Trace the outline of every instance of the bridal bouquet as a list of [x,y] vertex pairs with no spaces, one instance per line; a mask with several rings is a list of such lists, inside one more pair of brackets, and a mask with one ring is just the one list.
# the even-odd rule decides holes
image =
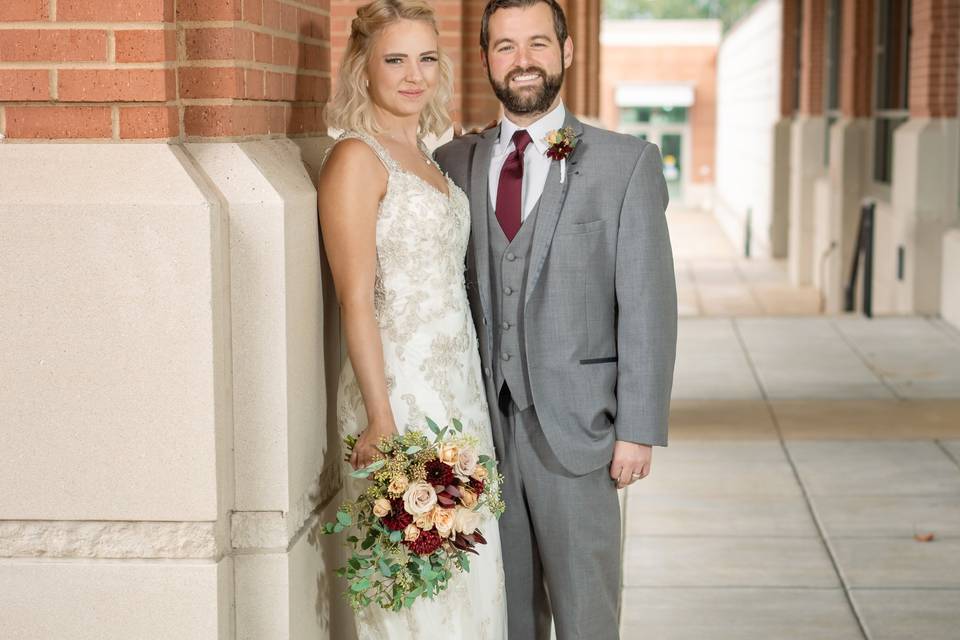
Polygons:
[[[434,436],[432,441],[422,433],[412,431],[382,440],[378,447],[384,456],[368,466],[353,472],[351,476],[371,479],[370,486],[354,501],[344,503],[337,511],[337,521],[324,524],[324,533],[333,534],[348,530],[347,542],[352,551],[347,564],[336,572],[350,584],[346,595],[352,607],[358,610],[374,602],[386,609],[396,611],[412,605],[418,597],[433,597],[446,589],[455,569],[469,572],[469,553],[479,554],[475,546],[487,543],[478,527],[487,516],[499,516],[505,510],[499,490],[500,480],[493,458],[477,454],[479,442],[463,434],[462,423],[453,419],[453,426],[441,428],[428,418],[427,423]],[[345,438],[348,459],[357,441],[355,436]]]

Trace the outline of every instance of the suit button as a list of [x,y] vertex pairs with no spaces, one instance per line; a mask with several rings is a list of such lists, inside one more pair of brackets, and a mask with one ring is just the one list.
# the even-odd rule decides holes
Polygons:
[[511,252],[508,252],[505,256],[506,260],[512,262],[516,260],[516,255]]
[[509,296],[510,295],[512,295],[513,291],[513,289],[511,287],[507,286],[505,286],[503,290],[504,293]]
[[502,360],[505,361],[509,361],[511,357],[509,353],[503,353],[501,356]]
[[484,369],[484,375],[489,378],[490,376],[491,378],[491,371],[489,367],[485,368]]
[[487,324],[487,319],[485,316],[482,320],[483,325],[486,326]]
[[509,322],[505,321],[501,325],[504,330],[509,330],[512,325]]

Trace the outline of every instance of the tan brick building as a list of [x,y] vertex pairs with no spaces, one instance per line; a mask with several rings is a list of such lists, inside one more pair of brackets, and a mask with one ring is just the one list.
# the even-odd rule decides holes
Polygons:
[[630,21],[604,21],[601,33],[601,79],[600,84],[601,122],[606,128],[631,134],[658,144],[664,159],[664,169],[670,191],[671,203],[710,207],[713,180],[717,50],[721,39],[721,22],[711,20],[634,20]]

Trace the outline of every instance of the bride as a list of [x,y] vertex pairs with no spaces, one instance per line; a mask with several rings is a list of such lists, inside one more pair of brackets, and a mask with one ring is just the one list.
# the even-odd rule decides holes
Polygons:
[[[476,338],[465,291],[464,264],[471,222],[467,196],[433,164],[420,136],[429,133],[440,135],[451,123],[445,108],[453,92],[450,60],[440,51],[435,14],[426,0],[376,0],[358,9],[339,74],[336,93],[325,112],[328,126],[343,130],[321,171],[318,188],[320,225],[340,304],[349,358],[341,373],[338,394],[338,425],[341,435],[354,434],[360,437],[350,462],[355,469],[373,461],[379,439],[411,430],[427,431],[426,416],[443,425],[460,419],[466,433],[478,438],[486,455],[494,455]],[[412,608],[393,613],[372,605],[356,615],[359,640],[452,638],[502,640],[507,636],[504,582],[497,522],[490,520],[481,527],[488,544],[480,547],[469,573],[455,573],[448,589],[434,600],[419,598]],[[349,498],[357,496],[365,483],[346,476],[345,487]]]

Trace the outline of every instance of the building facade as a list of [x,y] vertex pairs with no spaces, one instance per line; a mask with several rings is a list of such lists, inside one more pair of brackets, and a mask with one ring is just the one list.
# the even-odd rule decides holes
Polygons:
[[[727,36],[721,49],[721,94],[730,87],[725,78],[761,76],[779,79],[777,121],[770,126],[766,115],[761,123],[767,132],[746,133],[722,114],[751,108],[740,96],[722,100],[719,139],[757,144],[750,154],[771,157],[769,173],[765,168],[753,178],[723,169],[736,163],[736,159],[723,160],[724,141],[718,147],[718,194],[747,194],[737,206],[727,207],[722,217],[734,243],[744,243],[748,210],[770,212],[753,219],[753,236],[763,238],[771,255],[787,258],[791,279],[798,285],[815,285],[822,293],[826,312],[835,313],[845,310],[845,289],[850,284],[864,204],[874,205],[872,292],[873,312],[883,314],[936,314],[941,312],[960,325],[960,282],[957,228],[960,223],[960,143],[957,117],[960,70],[960,3],[953,0],[770,0],[761,3]],[[745,33],[769,33],[779,24],[779,51],[767,58],[734,55]]]
[[601,32],[600,116],[604,127],[648,140],[660,146],[671,203],[710,209],[713,199],[717,84],[716,59],[721,37],[721,22],[714,20],[604,20]]
[[[342,354],[335,297],[319,244],[315,182],[321,156],[329,143],[322,114],[356,3],[321,0],[6,0],[0,4],[0,387],[0,635],[17,639],[349,638],[351,625],[334,574],[339,544],[318,534],[340,487],[341,450],[336,433],[335,392]],[[498,110],[479,66],[479,18],[484,4],[476,0],[437,0],[442,42],[458,65],[455,111],[468,125],[488,121]],[[564,96],[576,113],[597,115],[599,1],[565,2],[578,51]]]

